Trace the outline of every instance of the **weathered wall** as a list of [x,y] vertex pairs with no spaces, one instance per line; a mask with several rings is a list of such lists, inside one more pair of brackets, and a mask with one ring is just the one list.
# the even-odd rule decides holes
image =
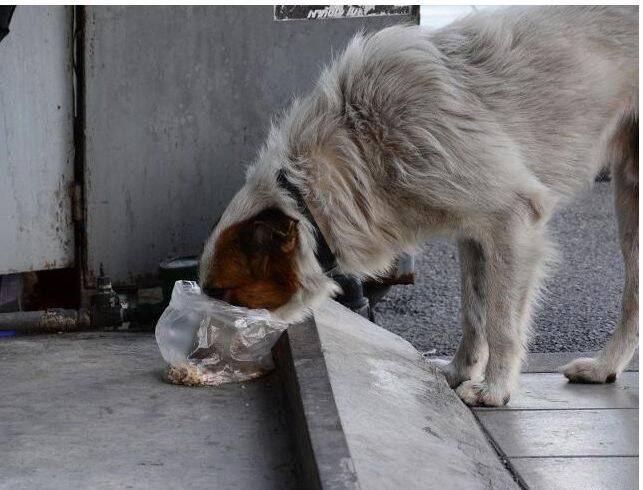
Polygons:
[[159,261],[169,255],[199,253],[203,242],[219,214],[242,183],[245,165],[251,161],[265,136],[271,116],[286,105],[292,94],[309,90],[322,65],[361,28],[377,29],[392,23],[411,20],[401,17],[274,22],[272,7],[87,7],[86,56],[86,164],[88,271],[89,285],[102,263],[116,283],[153,283]]
[[71,212],[70,186],[73,179],[73,94],[71,52],[71,9],[63,6],[17,6],[11,23],[10,32],[0,45],[0,274],[67,267],[74,264],[74,242]]

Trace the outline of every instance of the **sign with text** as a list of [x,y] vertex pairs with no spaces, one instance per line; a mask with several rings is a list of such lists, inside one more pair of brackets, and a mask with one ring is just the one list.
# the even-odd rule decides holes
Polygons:
[[321,19],[365,17],[378,16],[416,16],[418,12],[418,7],[411,5],[402,6],[398,5],[289,5],[276,5],[274,9],[274,19],[279,21],[286,20]]

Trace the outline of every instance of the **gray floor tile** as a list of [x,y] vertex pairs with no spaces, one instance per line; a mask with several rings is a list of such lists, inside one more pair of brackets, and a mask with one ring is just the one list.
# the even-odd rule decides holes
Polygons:
[[580,410],[478,411],[476,414],[483,425],[508,457],[531,456],[638,456],[638,409],[615,409],[613,410]]
[[[527,358],[522,367],[522,373],[533,372],[557,372],[560,367],[577,358],[582,357],[596,357],[599,352],[554,352],[552,353],[532,353],[528,354]],[[638,360],[638,352],[637,350],[625,371],[639,371]]]
[[526,458],[512,459],[511,464],[531,490],[633,490],[638,488],[638,457],[592,457],[590,458]]
[[[562,375],[555,373],[542,373],[522,374],[517,392],[513,394],[508,405],[499,410],[532,409],[588,409],[611,408],[638,408],[638,372],[628,372],[621,374],[615,383],[598,385],[569,383]],[[476,408],[476,410],[491,410],[486,408]]]

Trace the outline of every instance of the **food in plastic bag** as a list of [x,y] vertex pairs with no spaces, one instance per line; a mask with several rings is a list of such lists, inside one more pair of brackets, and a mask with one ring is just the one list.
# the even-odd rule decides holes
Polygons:
[[243,381],[258,377],[274,368],[271,352],[272,347],[288,324],[276,318],[266,310],[254,310],[234,306],[202,294],[198,285],[192,281],[177,281],[174,286],[170,303],[159,319],[156,328],[156,339],[163,358],[169,365],[167,376],[169,381],[180,384],[217,386],[224,383]]

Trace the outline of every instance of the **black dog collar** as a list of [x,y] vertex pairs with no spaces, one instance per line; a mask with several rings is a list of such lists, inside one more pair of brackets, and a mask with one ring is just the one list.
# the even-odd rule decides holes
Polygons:
[[370,319],[370,311],[368,299],[363,295],[363,287],[361,281],[352,276],[346,275],[339,272],[336,259],[304,200],[300,192],[287,178],[283,169],[278,172],[277,180],[278,184],[282,186],[296,202],[300,212],[308,219],[314,229],[317,247],[316,254],[317,259],[325,273],[333,279],[342,288],[342,293],[335,297],[338,302],[368,319]]
[[300,192],[287,178],[283,169],[278,172],[277,180],[278,184],[287,191],[296,202],[299,210],[314,228],[316,243],[316,257],[325,273],[333,273],[337,267],[336,257],[331,250],[320,229],[312,215]]

